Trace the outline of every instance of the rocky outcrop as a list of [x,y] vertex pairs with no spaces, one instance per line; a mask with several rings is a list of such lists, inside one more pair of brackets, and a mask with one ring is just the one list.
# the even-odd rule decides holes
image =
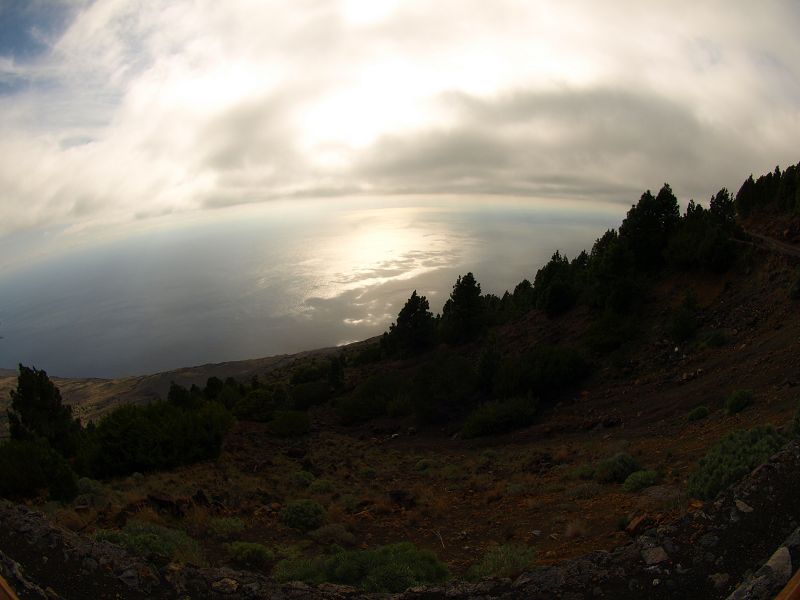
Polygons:
[[[800,478],[800,444],[794,441],[714,501],[670,524],[646,530],[628,544],[609,552],[601,551],[553,566],[543,566],[512,580],[489,580],[474,584],[454,582],[439,586],[414,588],[390,597],[398,600],[535,599],[644,598],[770,598],[787,582],[800,563],[800,505],[796,496],[796,483]],[[280,585],[259,574],[220,568],[201,568],[188,565],[155,566],[106,542],[97,542],[50,525],[44,515],[3,501],[0,506],[0,570],[24,598],[164,598],[356,600],[388,596],[369,595],[347,586],[326,585],[315,587],[300,584]],[[740,581],[746,572],[756,572],[747,582]]]

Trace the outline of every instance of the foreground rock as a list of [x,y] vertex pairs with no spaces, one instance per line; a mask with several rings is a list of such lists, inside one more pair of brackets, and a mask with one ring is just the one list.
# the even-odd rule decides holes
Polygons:
[[[794,441],[710,504],[668,525],[647,530],[630,543],[611,552],[600,551],[553,566],[544,566],[512,580],[489,580],[474,584],[455,582],[440,586],[413,588],[390,597],[400,600],[509,599],[670,598],[772,598],[797,568],[795,557],[800,556],[800,505],[796,498],[796,483],[800,478],[800,443]],[[155,566],[108,543],[95,541],[50,525],[42,514],[5,502],[0,502],[0,572],[19,592],[22,598],[173,598],[178,597],[228,599],[362,599],[382,597],[345,586],[327,585],[313,587],[298,583],[281,586],[263,575],[221,568],[201,568],[188,565]],[[740,581],[746,572],[755,573],[747,582]]]

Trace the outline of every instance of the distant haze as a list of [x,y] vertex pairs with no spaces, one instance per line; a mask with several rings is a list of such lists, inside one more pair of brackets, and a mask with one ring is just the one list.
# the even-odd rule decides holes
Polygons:
[[251,358],[341,344],[377,335],[386,329],[413,290],[429,297],[433,309],[439,311],[457,276],[471,269],[486,292],[501,293],[526,277],[530,279],[557,247],[573,256],[620,219],[620,207],[612,205],[504,199],[485,202],[441,198],[381,202],[375,207],[362,198],[333,204],[323,201],[299,201],[246,210],[236,218],[149,232],[36,264],[3,277],[3,296],[0,311],[0,366],[35,365],[59,376],[115,376],[159,371],[183,366]]

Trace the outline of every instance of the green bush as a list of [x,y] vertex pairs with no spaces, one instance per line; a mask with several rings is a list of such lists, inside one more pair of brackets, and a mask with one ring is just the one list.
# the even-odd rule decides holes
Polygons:
[[386,414],[390,401],[405,393],[408,385],[405,377],[398,373],[393,372],[374,375],[366,380],[354,390],[352,394],[339,398],[336,406],[337,412],[343,424],[350,425],[362,423]]
[[280,511],[280,519],[283,524],[304,533],[318,528],[322,526],[326,519],[326,511],[318,502],[308,499],[293,501]]
[[159,562],[186,562],[201,565],[203,561],[202,551],[198,543],[188,536],[185,532],[138,520],[129,520],[122,530],[97,530],[94,537],[98,540],[110,542],[122,546],[131,552],[147,559]]
[[245,527],[244,523],[240,518],[234,517],[220,517],[212,519],[209,523],[209,531],[216,537],[224,539],[233,536],[242,532]]
[[275,559],[275,555],[270,549],[259,543],[238,541],[225,545],[230,561],[241,567],[253,569],[263,569]]
[[734,431],[715,444],[699,462],[697,468],[689,479],[687,492],[690,496],[705,499],[712,499],[716,494],[741,478],[770,457],[785,443],[785,439],[770,425],[756,427],[748,431],[744,430]]
[[308,488],[310,493],[317,494],[327,494],[333,492],[335,488],[333,483],[329,480],[325,479],[316,479],[310,484]]
[[44,442],[13,440],[0,444],[0,496],[12,499],[34,496],[42,491],[47,490],[51,499],[64,501],[72,499],[78,492],[76,476],[64,458]]
[[626,478],[623,484],[623,490],[627,492],[637,492],[641,490],[654,485],[657,484],[660,479],[659,473],[657,471],[649,470],[641,470],[632,473]]
[[334,544],[340,546],[353,546],[356,542],[355,536],[346,529],[344,525],[337,523],[323,526],[311,532],[310,537],[320,544],[329,545]]
[[315,476],[311,473],[307,471],[303,470],[299,470],[292,473],[290,477],[291,482],[293,486],[300,488],[307,488],[315,481]]
[[417,549],[412,543],[404,542],[366,550],[338,551],[332,554],[311,559],[301,558],[282,560],[273,571],[274,578],[280,582],[295,581],[303,581],[310,584],[331,583],[355,586],[369,592],[398,593],[417,585],[440,583],[448,577],[447,569],[431,551]]
[[270,433],[277,437],[298,437],[307,434],[310,429],[310,418],[305,412],[292,410],[285,410],[283,411],[276,411],[273,420],[268,423],[267,427]]
[[726,413],[729,415],[737,414],[753,403],[754,397],[753,392],[749,390],[735,390],[726,401],[725,405]]
[[537,402],[529,398],[516,398],[508,400],[488,403],[478,408],[470,414],[463,426],[461,433],[462,437],[469,438],[506,433],[513,430],[526,427],[532,423],[536,415]]
[[327,379],[319,381],[310,381],[293,385],[290,392],[292,401],[292,407],[297,410],[306,410],[313,406],[324,404],[330,398],[330,385]]
[[467,573],[467,578],[474,581],[490,577],[513,578],[519,575],[527,569],[532,568],[536,555],[535,549],[519,544],[505,544],[489,550],[478,563],[472,566]]
[[596,469],[594,465],[586,463],[575,468],[572,473],[575,478],[585,480],[589,480],[594,478]]
[[233,425],[233,418],[219,402],[206,402],[200,409],[194,410],[183,409],[172,403],[159,401],[142,406],[129,405],[121,406],[104,417],[96,427],[88,428],[78,456],[78,463],[83,471],[95,478],[101,478],[169,468],[217,457],[221,449],[224,434]]
[[700,420],[706,418],[709,414],[709,410],[707,406],[698,406],[690,411],[687,415],[687,421],[695,421]]
[[594,476],[597,481],[601,483],[623,483],[627,477],[641,468],[637,462],[628,453],[619,453],[611,457],[606,459],[598,463],[596,467]]

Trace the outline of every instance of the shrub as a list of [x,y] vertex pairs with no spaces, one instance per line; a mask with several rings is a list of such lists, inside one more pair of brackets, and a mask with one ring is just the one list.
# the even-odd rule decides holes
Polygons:
[[72,499],[78,492],[76,477],[66,460],[57,452],[43,442],[11,440],[0,445],[0,496],[13,499],[33,496],[44,490],[48,491],[50,498],[63,501]]
[[169,468],[217,457],[220,451],[224,435],[234,422],[230,414],[219,402],[207,402],[198,410],[183,409],[171,403],[158,401],[144,406],[125,405],[116,409],[104,417],[96,427],[88,429],[78,457],[81,468],[93,477],[100,478]]
[[330,369],[330,365],[329,361],[317,361],[315,360],[298,368],[293,372],[290,380],[292,385],[298,385],[313,382],[327,381]]
[[293,486],[300,488],[308,488],[312,483],[315,479],[314,475],[307,471],[303,470],[299,470],[292,473],[290,479]]
[[203,561],[202,550],[196,541],[188,536],[185,532],[138,520],[129,520],[122,530],[98,530],[95,534],[96,539],[113,543],[122,546],[131,552],[147,559],[162,562],[174,561],[179,562],[189,562],[200,565]]
[[293,410],[286,410],[284,411],[276,411],[273,419],[267,426],[270,433],[277,437],[296,437],[304,435],[310,431],[310,418],[305,412]]
[[325,479],[316,479],[310,484],[308,488],[311,493],[316,494],[327,494],[333,492],[335,488],[333,483],[329,480]]
[[594,478],[596,469],[593,464],[585,463],[575,468],[572,474],[575,478],[585,480],[589,480]]
[[355,536],[346,529],[344,525],[337,523],[323,526],[311,532],[310,537],[320,544],[330,545],[333,544],[340,546],[351,546],[355,544],[356,540]]
[[728,415],[737,414],[753,403],[754,397],[753,392],[749,390],[735,390],[726,401],[725,408]]
[[628,453],[619,453],[611,457],[606,459],[597,464],[594,477],[599,483],[623,483],[631,473],[641,470],[639,465]]
[[707,406],[698,406],[690,411],[687,415],[687,421],[695,421],[700,420],[706,418],[709,414],[709,410]]
[[276,567],[272,575],[280,582],[293,581],[303,581],[310,584],[317,584],[326,582],[356,586],[368,592],[398,593],[417,585],[437,583],[444,581],[447,577],[447,569],[431,551],[417,549],[412,543],[403,542],[366,550],[337,551],[333,554],[309,559],[303,558],[282,560]]
[[209,523],[209,530],[215,537],[222,538],[228,538],[243,531],[245,527],[244,523],[240,518],[234,517],[220,517],[212,519]]
[[519,544],[505,544],[489,550],[483,557],[480,562],[472,566],[467,573],[467,577],[472,580],[478,580],[490,577],[512,578],[520,575],[523,571],[532,567],[536,556],[535,549]]
[[462,429],[461,434],[463,438],[471,438],[504,433],[530,425],[534,420],[536,413],[537,403],[529,398],[517,398],[508,400],[489,403],[478,408],[469,415]]
[[627,492],[637,492],[648,487],[655,485],[660,479],[658,472],[650,470],[641,470],[632,473],[626,478],[623,484],[623,490]]
[[422,423],[442,423],[451,420],[454,413],[462,416],[465,408],[476,400],[477,379],[473,362],[460,353],[448,350],[441,350],[426,361],[414,376],[413,383],[414,410],[416,418]]
[[291,389],[292,407],[297,410],[306,410],[311,407],[325,403],[330,396],[330,385],[327,379],[318,381],[311,381],[293,385]]
[[389,402],[404,392],[407,386],[406,379],[399,374],[394,372],[375,375],[369,378],[356,388],[352,394],[339,398],[337,404],[337,412],[343,424],[350,425],[362,423],[386,414]]
[[696,471],[690,476],[687,491],[690,496],[711,500],[716,494],[741,478],[767,459],[783,445],[785,440],[771,425],[756,427],[750,430],[740,430],[732,432],[715,444],[699,462]]
[[326,518],[326,514],[324,509],[318,502],[308,499],[293,501],[280,511],[280,519],[283,524],[304,533],[321,527],[324,523]]
[[275,555],[270,549],[259,543],[237,541],[226,545],[226,550],[231,561],[237,565],[246,568],[263,569],[275,559]]

